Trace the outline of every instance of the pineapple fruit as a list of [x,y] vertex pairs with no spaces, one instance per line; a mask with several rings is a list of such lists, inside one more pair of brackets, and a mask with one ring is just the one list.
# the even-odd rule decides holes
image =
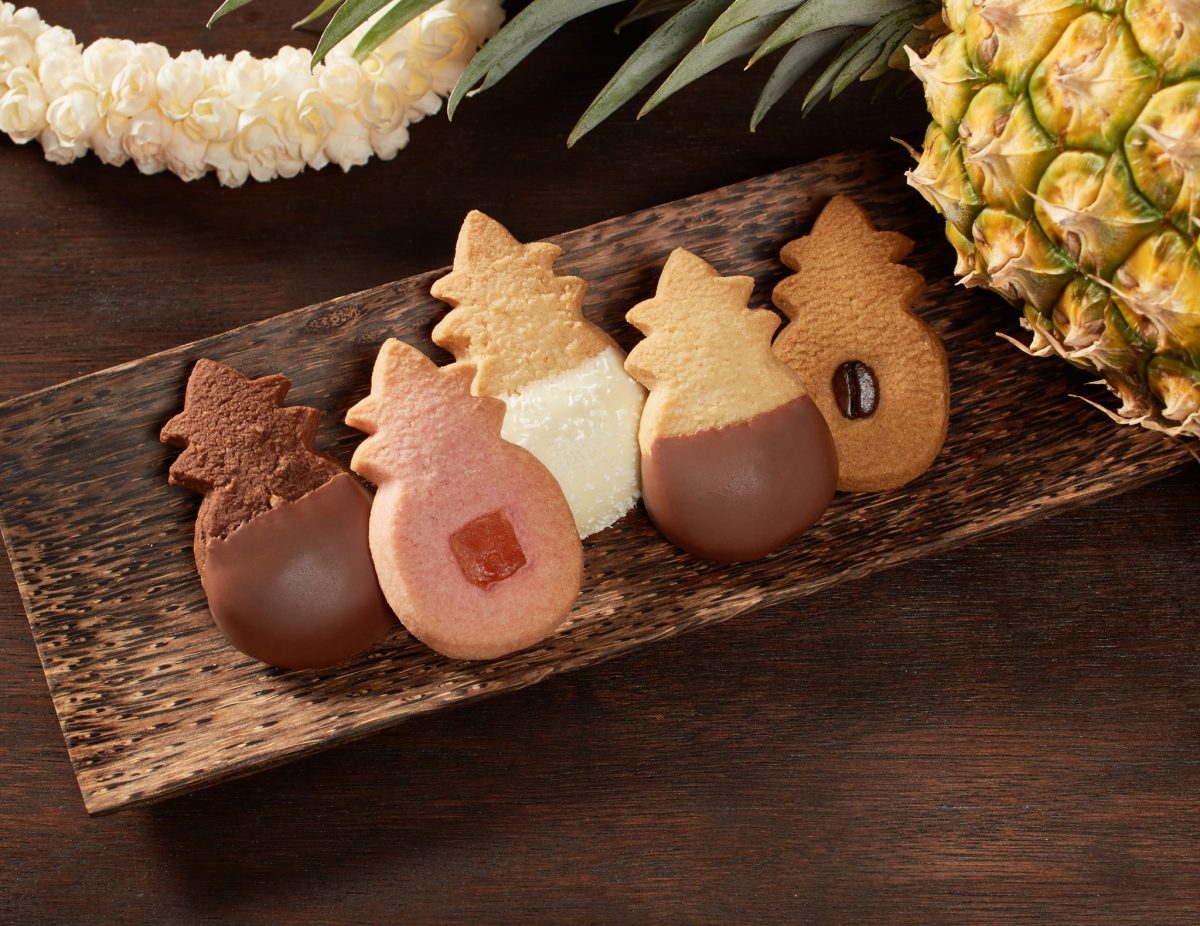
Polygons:
[[1200,435],[1200,255],[1200,4],[1197,0],[1128,0],[1124,3],[1057,0],[948,0],[944,14],[950,30],[924,55],[908,51],[912,70],[924,84],[931,122],[919,161],[907,179],[947,219],[947,235],[958,253],[957,271],[966,286],[987,286],[1023,309],[1025,323],[1033,331],[1032,354],[1056,354],[1099,373],[1122,402],[1115,419],[1178,434]]
[[[570,134],[571,144],[665,74],[641,110],[645,113],[691,82],[734,58],[775,62],[751,119],[751,128],[815,65],[826,62],[804,97],[804,110],[858,81],[880,77],[906,63],[922,82],[932,121],[909,181],[945,217],[947,234],[958,253],[957,273],[964,285],[989,287],[1023,309],[1034,355],[1056,354],[1099,373],[1121,402],[1116,421],[1200,437],[1200,4],[1200,0],[943,0],[740,0],[638,0],[621,24],[648,17],[664,18],[600,92]],[[622,0],[532,0],[475,55],[447,102],[450,116],[469,91],[491,87],[566,22]],[[395,29],[437,0],[342,0],[321,45],[372,18]],[[325,0],[314,13],[339,5],[339,0]]]

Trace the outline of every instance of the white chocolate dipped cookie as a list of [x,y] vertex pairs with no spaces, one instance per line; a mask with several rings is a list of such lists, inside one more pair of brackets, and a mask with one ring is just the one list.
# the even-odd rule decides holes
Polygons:
[[587,284],[578,277],[556,275],[552,267],[562,250],[549,243],[521,244],[500,224],[479,211],[470,212],[460,230],[452,273],[434,283],[431,294],[454,307],[433,330],[433,341],[477,369],[471,392],[502,399],[506,406],[502,436],[526,448],[550,470],[563,489],[582,538],[610,526],[634,506],[640,496],[638,428],[646,391],[624,370],[624,354],[618,345],[580,313]]

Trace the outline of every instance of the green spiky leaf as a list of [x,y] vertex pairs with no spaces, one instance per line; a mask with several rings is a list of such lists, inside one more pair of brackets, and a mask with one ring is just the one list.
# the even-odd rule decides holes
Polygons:
[[885,16],[911,5],[912,0],[809,0],[785,20],[762,44],[752,57],[752,63],[773,52],[809,34],[840,26],[874,26]]
[[330,50],[337,45],[374,14],[388,4],[389,0],[345,0],[323,31],[313,55],[313,67],[322,62]]
[[554,34],[558,27],[552,27],[532,37],[516,53],[509,56],[490,70],[475,92],[482,92],[492,87],[502,79],[527,56]]
[[678,63],[689,50],[697,45],[715,16],[725,7],[727,0],[693,0],[689,4],[656,29],[632,54],[591,103],[573,129],[568,140],[568,146],[572,146],[661,74]]
[[895,32],[885,43],[877,58],[867,70],[860,76],[860,80],[867,81],[880,79],[891,70],[889,63],[898,49],[907,44],[912,46],[917,40],[926,34],[906,23],[902,23]]
[[342,2],[342,0],[323,0],[317,6],[304,17],[293,24],[292,28],[295,29],[302,27],[320,18]]
[[902,7],[883,17],[869,30],[848,42],[816,81],[805,98],[802,109],[806,112],[827,93],[832,99],[870,68],[890,37],[897,29],[910,27],[929,6],[925,2]]
[[[436,4],[440,0],[397,0],[370,28],[357,45],[353,53],[356,60],[362,60],[396,32]],[[332,0],[335,4],[339,0]]]
[[733,29],[746,24],[791,11],[804,5],[807,0],[736,0],[713,22],[704,39],[706,43],[710,42]]
[[447,104],[447,115],[451,119],[463,97],[495,68],[502,67],[506,73],[550,35],[567,22],[622,0],[535,0],[508,23],[474,56],[452,91]]
[[211,28],[216,22],[227,14],[246,5],[253,0],[225,0],[211,16],[206,27]]
[[855,26],[834,28],[808,35],[794,42],[779,61],[761,92],[751,118],[750,129],[754,131],[770,109],[791,89],[793,85],[821,59],[831,52],[855,32]]
[[618,33],[627,26],[635,22],[661,14],[668,13],[673,14],[688,4],[686,0],[639,0],[624,18],[618,22],[613,31]]
[[832,61],[818,76],[805,96],[802,105],[802,114],[806,114],[816,102],[823,98],[828,91],[830,86],[853,51],[860,38],[852,36],[842,47]]
[[888,45],[889,40],[898,29],[904,32],[910,27],[908,22],[897,22],[896,17],[905,15],[907,11],[903,10],[885,19],[863,35],[856,45],[854,52],[845,63],[830,86],[830,100],[834,99],[871,68]]
[[727,62],[747,54],[759,45],[782,20],[782,14],[767,19],[743,24],[708,42],[695,46],[676,66],[643,107],[639,114],[639,118],[651,111],[672,95],[687,85]]

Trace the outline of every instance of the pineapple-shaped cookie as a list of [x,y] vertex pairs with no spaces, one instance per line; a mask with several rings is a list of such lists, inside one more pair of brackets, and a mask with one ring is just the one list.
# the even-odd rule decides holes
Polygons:
[[346,423],[369,434],[353,455],[352,469],[378,486],[370,520],[370,547],[384,594],[412,635],[443,655],[466,659],[490,659],[530,646],[556,630],[572,607],[582,581],[582,549],[569,507],[554,477],[531,453],[499,436],[505,407],[498,400],[469,394],[474,367],[458,363],[440,368],[413,347],[391,338],[382,345],[373,370],[370,394],[347,412]]
[[833,496],[837,473],[836,454],[824,420],[794,373],[771,352],[770,341],[779,321],[770,311],[747,308],[754,284],[750,277],[721,277],[710,265],[684,249],[672,252],[661,274],[655,297],[633,307],[626,318],[647,336],[629,354],[626,367],[649,391],[639,430],[644,501],[651,518],[668,539],[698,556],[726,562],[760,558],[802,533],[824,512]]
[[636,503],[639,492],[636,434],[645,392],[623,369],[624,354],[611,338],[581,315],[587,284],[578,277],[557,275],[552,268],[562,249],[547,243],[521,244],[499,223],[475,210],[468,215],[460,231],[452,272],[435,283],[431,293],[454,307],[433,330],[434,341],[477,369],[472,386],[474,394],[500,398],[506,405],[503,438],[525,447],[542,461],[561,484],[582,537],[611,525]]
[[286,376],[272,375],[251,379],[220,363],[201,358],[188,379],[183,410],[162,428],[161,441],[183,449],[170,468],[168,482],[204,494],[195,522],[194,555],[215,623],[236,647],[255,658],[283,668],[315,668],[336,664],[380,639],[396,625],[375,579],[366,534],[371,501],[368,492],[338,461],[314,449],[320,414],[315,408],[281,405],[291,384]]
[[949,414],[949,371],[944,347],[934,330],[912,313],[911,306],[925,285],[920,273],[897,262],[911,253],[912,241],[900,233],[876,230],[866,212],[851,199],[839,195],[825,207],[809,235],[786,244],[781,253],[782,261],[796,272],[779,283],[772,294],[775,304],[792,320],[775,339],[774,352],[796,372],[828,422],[838,450],[840,472],[838,488],[844,491],[879,491],[897,488],[922,474],[937,456],[947,433]]

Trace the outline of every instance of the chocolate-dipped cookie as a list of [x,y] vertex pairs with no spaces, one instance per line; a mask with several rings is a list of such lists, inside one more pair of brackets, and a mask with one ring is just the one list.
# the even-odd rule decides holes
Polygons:
[[281,406],[291,382],[282,374],[250,379],[215,361],[202,359],[196,362],[187,385],[183,411],[168,421],[159,436],[163,442],[183,449],[170,468],[168,482],[204,494],[195,523],[194,555],[214,622],[237,649],[268,664],[290,669],[327,667],[343,661],[384,637],[397,624],[377,583],[367,542],[371,496],[337,460],[314,449],[320,413],[311,407]]
[[720,561],[742,561],[760,558],[800,535],[820,517],[832,499],[837,478],[837,454],[824,419],[794,373],[771,352],[770,339],[780,321],[772,312],[746,308],[754,286],[750,277],[721,277],[710,265],[684,249],[672,252],[661,274],[655,297],[638,304],[625,317],[647,336],[630,352],[625,368],[650,391],[639,427],[643,496],[649,516],[668,539],[697,556]]
[[911,312],[911,306],[925,284],[919,272],[897,263],[910,253],[913,242],[900,233],[876,230],[866,212],[850,198],[837,196],[826,205],[808,236],[786,244],[780,258],[796,272],[776,285],[772,300],[791,320],[774,341],[774,352],[798,374],[826,419],[838,449],[840,474],[838,488],[844,491],[880,491],[898,488],[926,471],[939,452],[947,433],[949,417],[949,371],[945,349],[935,331]]

